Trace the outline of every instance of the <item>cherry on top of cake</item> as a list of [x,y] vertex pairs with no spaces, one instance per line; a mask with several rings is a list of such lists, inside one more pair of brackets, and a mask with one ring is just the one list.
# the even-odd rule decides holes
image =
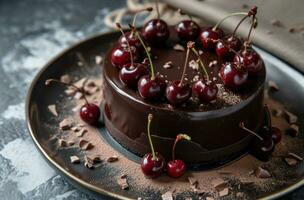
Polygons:
[[[233,13],[219,21],[214,27],[201,28],[200,32],[198,32],[198,25],[192,19],[180,21],[174,28],[168,26],[167,23],[159,18],[151,20],[144,25],[140,33],[135,27],[135,20],[129,32],[124,33],[119,24],[116,24],[122,35],[118,42],[111,51],[111,55],[106,58],[117,68],[110,69],[111,78],[115,85],[129,95],[141,101],[162,107],[168,107],[172,106],[179,109],[195,111],[208,110],[212,110],[236,104],[246,99],[255,93],[258,88],[264,83],[265,77],[265,70],[263,62],[260,56],[251,46],[251,34],[257,23],[256,15],[258,7],[254,7],[246,13]],[[240,21],[231,35],[225,35],[223,31],[218,26],[228,18],[237,15],[245,16]],[[235,35],[239,25],[249,18],[251,19],[251,25],[249,29],[247,38],[244,42]],[[151,7],[143,10],[146,11],[152,11]]]

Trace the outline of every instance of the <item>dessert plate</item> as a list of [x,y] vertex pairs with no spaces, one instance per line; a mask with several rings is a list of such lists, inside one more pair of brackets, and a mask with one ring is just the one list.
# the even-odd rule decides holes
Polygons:
[[[62,119],[52,117],[46,108],[51,104],[56,104],[60,115],[68,115],[72,112],[68,102],[72,102],[64,93],[62,87],[56,86],[46,89],[45,80],[52,78],[59,78],[65,74],[75,77],[101,77],[102,67],[96,60],[96,56],[105,54],[115,40],[119,37],[119,33],[109,32],[85,40],[64,51],[46,64],[34,79],[28,92],[26,107],[27,126],[34,142],[41,153],[48,163],[75,186],[81,190],[90,193],[98,198],[102,196],[108,199],[116,198],[121,199],[136,199],[140,197],[144,199],[159,199],[167,191],[172,191],[177,199],[184,199],[188,197],[197,198],[210,196],[219,197],[216,191],[206,187],[201,188],[199,193],[193,191],[186,179],[193,173],[190,172],[180,179],[171,179],[163,176],[158,180],[144,180],[133,174],[127,174],[129,181],[129,190],[122,190],[115,177],[122,176],[121,165],[105,163],[95,169],[88,169],[82,164],[72,164],[69,156],[76,155],[83,156],[82,152],[77,148],[66,148],[58,149],[58,143],[54,141],[58,133],[58,124]],[[304,184],[304,166],[301,161],[293,166],[286,165],[283,154],[278,153],[271,162],[263,163],[258,161],[248,155],[223,167],[202,172],[209,175],[218,176],[226,180],[229,187],[229,194],[224,199],[233,199],[246,197],[252,199],[259,198],[272,199],[282,196]],[[304,76],[270,54],[260,49],[257,49],[262,56],[266,64],[268,80],[274,80],[279,87],[279,92],[270,93],[271,98],[275,99],[275,102],[282,102],[287,109],[298,116],[298,124],[302,131],[304,123],[304,107],[302,103],[304,96]],[[131,165],[137,166],[133,172],[140,173],[138,162],[139,158],[126,150],[114,141],[108,134],[101,123],[98,127],[92,129],[102,142],[104,150],[110,149],[128,163],[125,168]],[[235,168],[243,169],[245,165],[254,162],[267,168],[273,177],[266,181],[256,178],[241,182],[242,175],[235,176],[224,170]],[[285,134],[282,142],[285,150],[304,157],[303,132],[295,139]],[[187,190],[179,193],[174,189],[174,185],[185,187],[189,185]],[[160,187],[151,187],[158,184]],[[198,174],[201,172],[193,172]]]

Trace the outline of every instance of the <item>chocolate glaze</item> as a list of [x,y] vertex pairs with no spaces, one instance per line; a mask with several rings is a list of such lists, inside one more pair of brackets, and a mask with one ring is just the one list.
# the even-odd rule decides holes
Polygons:
[[[110,133],[118,142],[131,151],[139,155],[143,155],[150,151],[146,133],[147,119],[148,113],[152,113],[154,116],[151,127],[155,149],[163,154],[166,158],[170,158],[172,146],[175,136],[179,133],[185,133],[191,136],[192,142],[182,142],[177,145],[176,152],[177,157],[191,163],[214,163],[242,153],[246,151],[253,136],[239,128],[239,122],[244,122],[249,129],[257,130],[263,122],[263,96],[265,77],[265,66],[256,77],[250,77],[248,82],[243,89],[236,91],[231,91],[227,88],[220,93],[216,102],[208,105],[198,105],[197,102],[191,100],[182,106],[174,108],[164,100],[157,103],[145,101],[139,95],[136,90],[129,89],[123,85],[118,76],[118,69],[112,66],[110,59],[110,50],[105,59],[104,66],[104,71],[105,87],[104,91],[105,103],[105,123],[106,127]],[[156,73],[158,71],[167,81],[180,79],[185,56],[185,52],[173,50],[173,45],[177,43],[176,34],[171,30],[171,34],[168,43],[162,47],[152,48],[153,61]],[[218,74],[222,61],[218,59],[216,55],[201,48],[198,42],[196,48],[203,51],[201,57],[211,77],[216,77],[216,84],[222,84]],[[196,75],[202,76],[200,72],[188,67],[187,72],[188,82],[192,82],[193,77]],[[173,67],[168,69],[162,68],[167,61],[172,61]],[[209,68],[209,62],[216,60],[218,64]],[[191,53],[190,60],[196,60],[195,56]]]

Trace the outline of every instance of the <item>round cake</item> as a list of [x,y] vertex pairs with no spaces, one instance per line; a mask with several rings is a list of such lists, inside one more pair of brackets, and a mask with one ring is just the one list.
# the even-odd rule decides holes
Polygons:
[[[252,139],[256,137],[239,127],[241,121],[251,130],[256,131],[264,124],[264,110],[263,97],[265,78],[266,73],[263,61],[261,61],[262,68],[253,76],[249,75],[245,85],[238,89],[226,87],[221,78],[220,73],[221,67],[226,62],[213,51],[204,48],[197,39],[195,47],[212,81],[218,89],[216,99],[208,103],[202,103],[193,95],[185,102],[177,106],[169,103],[165,97],[157,101],[151,101],[141,97],[137,89],[131,88],[122,82],[119,74],[119,70],[111,60],[111,56],[119,44],[114,44],[105,57],[103,74],[105,83],[104,92],[105,103],[104,108],[104,117],[105,125],[111,136],[124,147],[135,154],[142,156],[151,150],[147,135],[147,114],[153,114],[153,122],[151,126],[151,131],[154,148],[166,158],[171,158],[171,150],[177,134],[184,133],[192,138],[191,142],[183,140],[176,148],[176,157],[181,158],[186,162],[204,165],[211,165],[226,162],[248,152]],[[161,45],[151,46],[150,52],[156,74],[168,83],[173,80],[179,80],[182,75],[187,47],[186,42],[180,41],[175,28],[170,27],[169,39]],[[200,78],[202,73],[199,68],[196,55],[190,52],[184,80],[185,83],[191,85]],[[142,50],[139,62],[146,63],[144,50]]]

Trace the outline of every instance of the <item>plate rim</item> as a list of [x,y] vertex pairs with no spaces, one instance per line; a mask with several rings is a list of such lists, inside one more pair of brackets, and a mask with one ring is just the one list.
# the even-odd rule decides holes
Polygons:
[[[35,131],[31,123],[30,116],[30,110],[31,98],[33,94],[33,90],[41,76],[53,63],[65,54],[71,51],[81,45],[91,40],[101,37],[114,34],[117,31],[113,30],[109,30],[83,39],[70,46],[65,48],[46,63],[43,66],[39,71],[34,77],[27,91],[25,107],[26,126],[33,141],[35,145],[42,154],[47,161],[48,164],[52,164],[59,172],[56,172],[62,174],[73,181],[74,181],[81,186],[98,193],[104,195],[114,198],[125,200],[129,200],[133,198],[131,198],[120,195],[95,186],[75,176],[61,166],[54,160],[51,158],[40,144],[36,136]],[[304,178],[295,183],[277,192],[273,192],[268,195],[264,197],[258,199],[275,199],[281,197],[286,194],[299,188],[304,185]],[[301,73],[291,67],[281,60],[275,56],[264,50],[256,47],[258,51],[262,52],[273,59],[273,61],[282,65],[286,65],[287,71],[291,72],[297,76],[303,76]]]

